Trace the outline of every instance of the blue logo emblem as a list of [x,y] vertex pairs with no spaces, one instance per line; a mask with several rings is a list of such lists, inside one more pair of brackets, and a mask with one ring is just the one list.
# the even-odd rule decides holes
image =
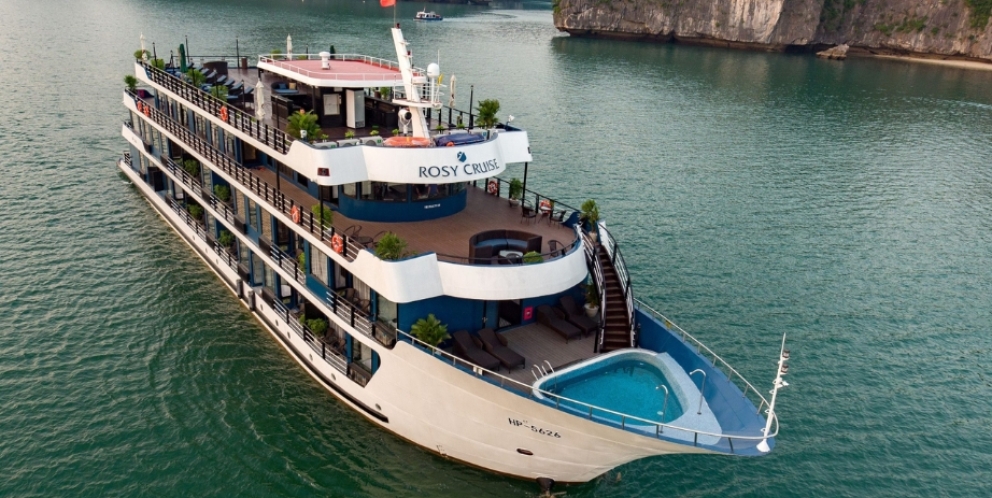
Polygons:
[[467,158],[466,154],[463,152],[458,152],[457,157],[458,160],[462,162],[465,162]]

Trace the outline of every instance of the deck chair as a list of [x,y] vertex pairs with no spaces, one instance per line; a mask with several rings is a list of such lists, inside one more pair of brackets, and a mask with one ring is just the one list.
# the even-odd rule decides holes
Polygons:
[[478,335],[482,342],[484,350],[498,359],[503,366],[512,371],[513,368],[518,366],[521,368],[525,368],[525,358],[509,348],[507,340],[503,335],[497,334],[490,328],[484,328],[478,331]]
[[537,322],[553,330],[564,338],[566,343],[571,339],[577,338],[582,336],[582,330],[567,321],[562,317],[550,306],[545,304],[537,307]]
[[572,297],[566,295],[559,298],[559,305],[564,312],[566,321],[567,321],[582,330],[583,335],[587,335],[595,331],[598,328],[596,322],[586,315],[582,309],[577,305]]
[[498,371],[500,365],[500,361],[475,344],[467,330],[460,330],[451,334],[454,342],[454,349],[456,354],[466,360],[488,370]]

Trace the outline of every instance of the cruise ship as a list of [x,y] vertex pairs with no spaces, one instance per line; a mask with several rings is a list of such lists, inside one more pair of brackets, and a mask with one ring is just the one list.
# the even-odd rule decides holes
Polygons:
[[784,336],[767,391],[755,387],[716,353],[636,297],[620,247],[591,199],[577,208],[506,176],[507,165],[532,161],[528,132],[498,118],[493,100],[456,107],[453,76],[446,81],[437,64],[414,67],[412,48],[397,23],[391,30],[397,61],[353,54],[295,53],[202,58],[184,53],[167,61],[140,49],[122,99],[128,115],[120,131],[130,146],[118,161],[119,170],[317,384],[370,422],[443,458],[542,484],[585,482],[638,458],[678,453],[759,456],[772,451],[778,431],[774,400],[788,367]]

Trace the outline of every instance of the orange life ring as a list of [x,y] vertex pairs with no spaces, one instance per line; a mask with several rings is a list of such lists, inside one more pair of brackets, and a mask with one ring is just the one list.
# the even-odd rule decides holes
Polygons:
[[489,180],[487,183],[487,192],[492,195],[498,195],[498,182],[495,180]]
[[150,117],[151,111],[151,106],[149,105],[145,105],[144,104],[143,109],[145,116],[146,116]]
[[392,136],[383,141],[383,145],[389,147],[431,147],[434,143],[431,139],[423,137]]
[[544,199],[540,201],[539,206],[539,211],[543,213],[548,213],[552,210],[552,206],[551,201],[547,199]]
[[228,111],[226,106],[221,107],[221,108],[219,113],[220,117],[225,123],[228,122]]
[[300,223],[301,215],[299,207],[295,205],[293,205],[291,209],[291,216],[294,223]]
[[137,101],[136,102],[136,108],[139,113],[143,113],[143,102],[139,100]]
[[454,147],[455,145],[455,143],[453,142],[449,142],[445,145],[448,147]]
[[335,233],[331,240],[331,246],[333,251],[339,254],[343,254],[343,240],[341,236]]

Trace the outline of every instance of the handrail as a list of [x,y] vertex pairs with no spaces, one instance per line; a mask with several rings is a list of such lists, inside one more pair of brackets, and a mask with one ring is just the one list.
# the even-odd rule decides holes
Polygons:
[[622,294],[625,301],[626,309],[630,326],[630,347],[637,347],[637,339],[636,335],[637,331],[634,312],[634,300],[630,277],[626,265],[625,261],[620,251],[619,246],[615,239],[603,223],[599,223],[598,230],[604,246],[605,247],[620,281]]
[[[136,62],[143,67],[151,81],[164,87],[199,108],[214,116],[227,122],[227,124],[257,140],[281,154],[287,154],[291,143],[296,139],[283,131],[259,122],[251,115],[234,106],[215,98],[207,92],[186,82],[179,77],[157,68],[144,61],[140,60]],[[222,118],[221,109],[226,109],[227,119]]]
[[655,427],[656,437],[660,438],[662,433],[661,429],[673,429],[695,434],[697,442],[699,436],[715,437],[719,439],[727,438],[733,452],[732,439],[747,441],[760,441],[777,436],[779,428],[776,416],[774,433],[768,435],[764,434],[764,427],[758,432],[762,433],[755,436],[719,434],[657,422],[630,415],[569,398],[525,384],[493,371],[489,370],[432,346],[401,330],[397,329],[397,333],[410,341],[413,345],[427,350],[434,356],[441,356],[451,361],[452,366],[458,367],[459,363],[477,377],[491,376],[499,379],[499,386],[504,388],[507,383],[513,386],[524,389],[529,399],[533,398],[535,393],[540,394],[541,398],[556,400],[554,406],[557,410],[569,412],[561,409],[561,402],[573,403],[588,409],[588,418],[592,421],[594,411],[621,417],[621,430],[627,430],[627,419],[636,422]]
[[[180,141],[211,161],[216,168],[231,176],[241,185],[253,192],[275,209],[291,220],[293,208],[296,207],[300,213],[300,221],[298,225],[309,232],[327,245],[332,251],[331,242],[335,235],[341,236],[344,242],[342,256],[349,261],[354,261],[364,248],[345,234],[339,234],[334,226],[321,229],[321,224],[307,207],[298,204],[284,194],[253,174],[241,164],[221,152],[164,112],[151,105],[146,103],[147,116],[177,137]],[[125,89],[125,93],[137,101],[139,97]]]
[[[396,338],[388,328],[380,325],[368,314],[346,299],[329,290],[323,297],[323,301],[330,307],[333,313],[346,322],[355,330],[389,348],[394,347]],[[251,244],[260,252],[271,258],[280,268],[288,273],[292,273],[296,281],[302,285],[306,284],[305,273],[300,269],[296,260],[287,255],[265,238],[260,236],[258,242]],[[179,167],[169,158],[165,158],[166,170],[180,178],[180,184],[184,185],[192,191],[190,195],[201,191],[198,185],[186,171]],[[177,209],[177,213],[196,230],[204,230],[192,223],[192,218],[181,209]],[[236,270],[238,262],[236,258],[229,258],[229,263]],[[216,202],[208,202],[211,209],[218,210]],[[293,265],[289,266],[283,263],[291,261]],[[202,237],[205,241],[207,236],[204,231]],[[175,204],[172,200],[167,198],[170,203]],[[214,216],[220,221],[222,217]],[[219,205],[224,206],[221,200]]]
[[584,231],[580,231],[581,236],[586,246],[586,258],[587,264],[591,269],[593,280],[597,290],[599,288],[599,302],[601,313],[599,313],[599,320],[597,326],[597,333],[594,345],[594,350],[597,354],[603,349],[605,338],[605,323],[607,296],[605,290],[605,278],[601,262],[598,257],[599,249],[599,245],[593,241],[590,235]]
[[700,341],[663,315],[639,299],[635,299],[639,308],[647,311],[656,317],[662,320],[665,327],[670,330],[673,329],[677,330],[681,335],[683,342],[691,341],[696,347],[701,356],[704,351],[714,359],[712,361],[715,367],[719,363],[726,367],[732,375],[727,375],[728,379],[732,379],[735,376],[745,384],[745,388],[743,391],[744,396],[747,396],[749,390],[755,393],[761,401],[758,407],[759,413],[763,406],[767,406],[768,402],[758,389],[753,386],[750,382],[727,362],[706,346]]

